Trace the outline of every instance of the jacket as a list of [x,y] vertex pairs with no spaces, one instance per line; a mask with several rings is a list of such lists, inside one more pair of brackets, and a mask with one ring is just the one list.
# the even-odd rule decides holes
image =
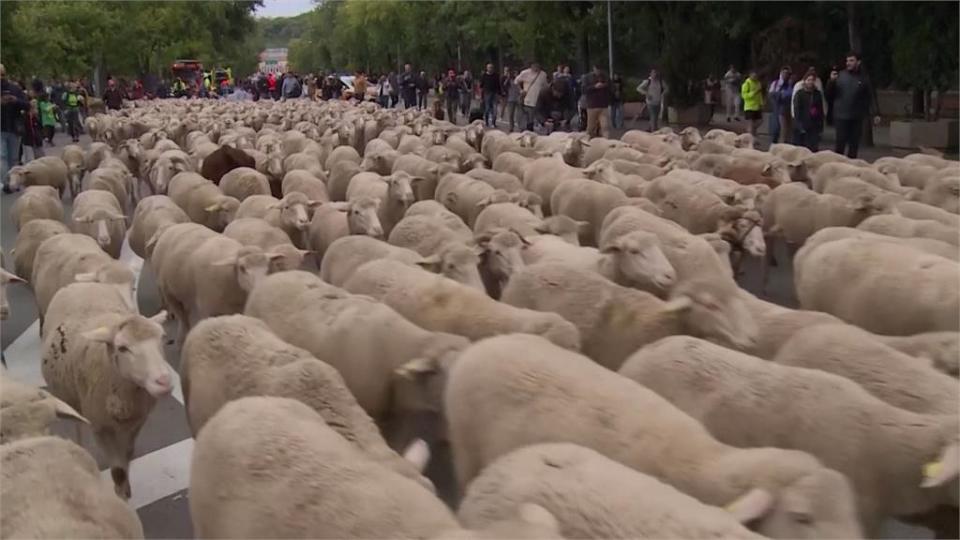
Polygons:
[[520,88],[523,105],[530,107],[536,107],[541,90],[547,86],[547,74],[541,70],[536,72],[528,68],[520,72],[514,81]]
[[122,94],[118,88],[114,87],[115,88],[107,88],[104,93],[103,98],[105,104],[108,109],[119,110],[122,105]]
[[398,82],[401,94],[407,98],[413,99],[416,95],[416,74],[413,72],[404,72],[399,75]]
[[834,86],[835,95],[833,105],[833,115],[836,120],[853,120],[862,119],[869,115],[871,94],[869,83],[860,71],[852,72],[846,70],[839,73]]
[[21,122],[21,114],[29,105],[25,94],[19,86],[5,79],[2,82],[2,96],[12,95],[16,99],[8,103],[3,103],[0,107],[0,131],[7,133],[17,133]]
[[748,77],[743,83],[741,87],[741,95],[743,102],[744,111],[761,111],[764,103],[761,83]]
[[[610,106],[611,98],[609,80],[605,73],[596,74],[590,73],[584,76],[582,83],[583,85],[583,91],[586,96],[586,105],[588,109],[606,108]],[[602,82],[603,86],[598,89],[595,85]]]
[[789,112],[789,106],[791,102],[794,87],[789,80],[783,80],[779,78],[769,86],[768,94],[772,108],[772,112],[779,114],[785,114]]
[[487,73],[485,72],[481,74],[480,81],[480,86],[484,95],[491,94],[501,94],[500,76],[495,73]]
[[458,100],[462,83],[458,77],[454,77],[453,79],[445,78],[441,81],[441,85],[442,91],[447,101],[456,101]]
[[822,132],[824,126],[825,114],[825,102],[821,91],[815,87],[811,90],[801,89],[793,95],[792,106],[797,129],[803,132],[810,132],[817,133]]

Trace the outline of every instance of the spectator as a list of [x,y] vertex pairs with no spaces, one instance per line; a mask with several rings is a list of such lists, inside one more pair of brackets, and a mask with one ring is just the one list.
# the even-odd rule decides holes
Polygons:
[[441,87],[446,105],[446,110],[447,120],[453,124],[457,124],[457,118],[456,114],[462,82],[457,77],[455,70],[451,69],[447,71],[447,77],[442,80]]
[[[42,127],[38,107],[37,99],[30,99],[30,104],[23,117],[24,127],[24,132],[22,141],[23,149],[30,148],[32,157],[28,160],[22,161],[25,162],[44,156]],[[39,95],[31,91],[32,97]]]
[[268,93],[273,100],[278,99],[277,92],[277,83],[276,76],[273,72],[269,72],[266,79]]
[[726,121],[731,123],[731,118],[735,121],[740,121],[739,114],[741,103],[741,89],[742,75],[731,63],[723,78],[724,86],[727,94],[726,99]]
[[104,92],[103,99],[107,109],[114,110],[119,110],[122,106],[123,97],[121,92],[117,87],[114,79],[109,79],[107,82],[107,88]]
[[801,86],[792,96],[791,108],[796,124],[794,133],[793,144],[806,147],[814,152],[818,151],[819,140],[824,127],[825,111],[825,100],[822,92],[816,85],[817,79],[815,71],[811,70],[807,71],[801,82]]
[[474,80],[470,70],[464,70],[460,79],[461,83],[460,102],[460,109],[461,113],[465,118],[469,117],[471,110],[472,99],[474,87]]
[[398,78],[398,83],[403,103],[405,109],[416,107],[416,76],[412,69],[412,65],[408,63],[404,65],[404,70]]
[[354,87],[354,96],[359,102],[363,102],[366,98],[368,83],[365,73],[362,71],[358,71],[355,76],[353,85]]
[[509,132],[513,131],[516,123],[521,100],[521,95],[520,86],[514,81],[515,77],[513,70],[510,68],[505,68],[502,86],[502,89],[505,95],[505,111],[509,125]]
[[67,86],[67,90],[64,95],[63,99],[65,106],[66,117],[68,132],[72,138],[72,142],[79,142],[80,126],[80,110],[83,99],[78,90],[76,83],[70,82]]
[[[796,81],[793,88],[793,94],[800,90],[804,85],[805,80],[807,76],[812,74],[814,77],[814,83],[816,87],[821,93],[825,97],[823,84],[821,80],[817,75],[816,68],[812,66],[810,66],[799,80]],[[826,99],[824,99],[824,109],[826,112]]]
[[21,87],[7,79],[4,65],[0,64],[0,134],[2,145],[0,149],[0,176],[3,186],[2,191],[8,194],[12,192],[9,186],[9,169],[18,164],[20,143],[19,134],[21,127],[21,113],[27,109],[29,103]]
[[770,123],[771,145],[780,142],[781,128],[783,135],[783,142],[787,142],[792,132],[790,107],[793,89],[793,84],[791,80],[791,70],[790,66],[783,66],[780,71],[779,78],[770,84],[768,94],[771,106]]
[[345,84],[337,77],[333,74],[329,74],[325,80],[321,92],[321,96],[323,100],[339,99],[345,86]]
[[387,76],[387,80],[388,82],[390,107],[393,108],[397,106],[399,99],[399,86],[398,79],[395,73],[391,71]]
[[56,113],[57,107],[50,99],[50,97],[45,91],[38,95],[37,105],[40,117],[42,133],[49,145],[53,146],[53,138],[55,134],[56,120]]
[[[868,82],[861,71],[861,56],[855,52],[850,52],[846,58],[846,70],[839,74],[835,84],[834,107],[834,120],[836,128],[836,143],[834,151],[840,154],[845,154],[851,158],[857,158],[860,140],[864,128],[863,123],[870,112],[871,89]],[[874,122],[879,123],[879,117],[875,117]]]
[[620,74],[613,74],[611,78],[610,88],[611,92],[611,106],[610,111],[612,128],[619,129],[623,127],[623,82]]
[[826,121],[827,125],[834,126],[834,120],[833,116],[836,90],[836,82],[839,77],[839,68],[832,66],[828,82],[824,90],[824,95],[827,106],[827,110]]
[[742,85],[741,92],[745,117],[748,123],[748,132],[756,138],[757,133],[757,129],[762,121],[763,97],[763,88],[756,70],[751,70],[747,79]]
[[481,76],[480,83],[482,94],[484,124],[490,127],[496,127],[496,106],[497,96],[501,94],[501,83],[500,78],[496,73],[493,63],[487,63],[485,71]]
[[[583,79],[583,91],[586,96],[587,120],[587,134],[592,137],[601,136],[605,138],[609,136],[609,108],[611,103],[609,81],[607,74],[598,66],[594,64],[592,72]],[[562,79],[554,82],[569,87],[568,82]]]
[[544,88],[539,96],[537,109],[538,115],[545,129],[546,134],[548,134],[561,126],[565,129],[569,130],[571,117],[569,104],[572,100],[572,94],[569,85],[563,80],[555,79],[549,86]]
[[283,100],[297,98],[302,94],[302,86],[296,76],[293,72],[288,72],[282,81],[281,92],[281,96]]
[[546,85],[546,75],[541,69],[538,62],[532,62],[528,68],[520,72],[513,81],[519,86],[525,127],[528,130],[533,130],[536,106],[540,94],[542,90]]
[[704,102],[707,106],[709,111],[709,118],[711,123],[715,113],[716,105],[720,102],[721,96],[721,86],[720,81],[716,79],[712,73],[704,80]]
[[662,107],[666,96],[669,92],[669,88],[665,81],[663,81],[656,69],[651,69],[649,77],[640,83],[637,88],[637,91],[646,98],[646,107],[650,120],[649,131],[653,132],[659,129],[659,125],[662,112]]
[[427,99],[430,87],[430,81],[425,71],[420,71],[416,79],[417,101],[417,110],[425,110],[427,106]]

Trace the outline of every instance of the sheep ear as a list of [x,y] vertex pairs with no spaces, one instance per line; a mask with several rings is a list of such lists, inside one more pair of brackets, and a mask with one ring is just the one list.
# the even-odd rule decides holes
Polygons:
[[307,204],[307,206],[311,208],[315,208],[321,206],[326,203],[324,201],[316,200],[309,200]]
[[600,253],[605,254],[614,254],[622,252],[621,246],[615,243],[611,243],[605,245],[600,248]]
[[81,216],[74,216],[73,220],[78,223],[90,223],[94,221],[92,218]]
[[74,279],[76,282],[85,283],[92,282],[96,282],[97,278],[96,273],[89,272],[87,273],[83,273],[75,274]]
[[433,272],[437,271],[439,266],[442,261],[440,257],[436,255],[431,256],[415,262],[417,265],[426,270]]
[[126,216],[122,214],[112,213],[108,216],[113,220],[125,220]]
[[[27,281],[13,273],[9,272],[4,269],[0,268],[0,282],[7,283],[26,283]],[[11,250],[11,254],[13,253]]]
[[515,234],[519,239],[524,246],[528,246],[532,245],[532,243],[526,239],[522,233],[516,229],[512,227],[508,230]]
[[583,138],[580,138],[580,144],[584,146],[589,147],[593,145]]
[[429,447],[423,439],[417,438],[409,445],[403,453],[403,458],[411,463],[418,472],[422,472],[425,468],[429,461],[431,454]]
[[407,362],[394,370],[394,375],[408,379],[413,379],[434,373],[438,370],[438,366],[436,362],[432,360],[423,358],[416,358]]
[[773,508],[774,498],[767,490],[759,488],[754,488],[728,505],[725,509],[732,514],[739,522],[746,523],[757,520],[765,515]]
[[207,212],[214,212],[218,211],[222,208],[221,207],[220,203],[215,203],[203,209]]
[[153,316],[149,318],[150,321],[161,325],[171,318],[169,313],[165,310],[162,310]]
[[67,403],[51,395],[48,399],[52,400],[52,403],[57,417],[76,420],[83,423],[89,424],[90,422]]
[[762,170],[762,174],[767,175],[772,171],[772,165],[768,163],[766,163]]
[[265,254],[268,259],[268,260],[273,261],[280,259],[284,257],[284,255],[280,253],[267,253]]
[[81,337],[90,341],[111,344],[116,334],[117,328],[113,326],[104,326],[82,333]]
[[448,208],[457,204],[458,197],[456,193],[451,192],[446,194],[443,201],[444,205]]
[[928,488],[940,486],[956,478],[960,472],[960,447],[956,441],[943,450],[938,460],[927,464],[923,468],[923,480],[920,487]]
[[687,296],[679,296],[666,302],[663,307],[664,311],[669,313],[685,311],[691,309],[693,305],[693,300]]

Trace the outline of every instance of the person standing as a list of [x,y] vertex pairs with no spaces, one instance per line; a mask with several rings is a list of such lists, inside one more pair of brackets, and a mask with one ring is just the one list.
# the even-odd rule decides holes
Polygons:
[[404,70],[400,75],[397,80],[401,97],[403,101],[403,108],[408,109],[417,107],[417,102],[416,93],[417,89],[416,84],[416,76],[410,63],[404,64]]
[[501,91],[500,77],[496,73],[493,63],[488,63],[480,79],[480,87],[482,92],[483,112],[484,124],[490,127],[496,127],[496,106],[497,98]]
[[267,77],[267,84],[268,92],[272,99],[276,100],[278,99],[277,90],[277,81],[276,76],[274,72],[270,72]]
[[[834,109],[834,119],[836,130],[836,142],[834,151],[850,158],[857,158],[860,140],[864,128],[863,123],[870,111],[871,90],[868,82],[861,72],[861,59],[859,54],[851,51],[846,58],[846,70],[840,73],[835,83]],[[878,116],[874,122],[880,121]]]
[[457,77],[455,70],[449,69],[446,76],[441,82],[441,88],[443,93],[446,106],[446,111],[447,121],[453,124],[457,124],[457,110],[459,102],[462,82]]
[[[29,161],[24,158],[24,163],[40,157],[44,157],[42,128],[38,105],[38,100],[35,98],[30,100],[30,104],[24,115],[24,133],[22,143],[24,149],[31,148],[31,157]],[[32,96],[40,96],[36,92],[31,92]]]
[[470,70],[464,70],[462,75],[460,78],[461,85],[460,94],[460,109],[461,113],[465,118],[469,118],[471,111],[472,100],[474,88],[474,80]]
[[780,71],[778,79],[771,83],[768,91],[771,107],[770,123],[771,145],[780,142],[781,130],[783,135],[783,143],[788,141],[792,132],[790,107],[793,90],[793,84],[791,80],[791,70],[790,66],[783,66]]
[[818,151],[820,137],[824,127],[825,113],[825,100],[822,92],[816,85],[817,80],[815,71],[808,70],[801,82],[800,88],[793,94],[791,104],[791,112],[795,122],[793,144],[805,147],[814,152]]
[[9,169],[18,164],[20,140],[19,134],[22,123],[22,114],[29,105],[26,95],[18,85],[7,79],[4,65],[0,64],[0,114],[0,164],[0,179],[3,185],[2,191],[8,194],[12,192],[9,186]]
[[613,74],[610,83],[610,91],[611,103],[610,110],[611,124],[613,128],[618,129],[623,127],[623,82],[620,74]]
[[72,82],[67,84],[67,90],[64,95],[63,100],[65,104],[68,132],[72,138],[72,142],[79,142],[80,126],[80,111],[82,99],[77,89],[77,84]]
[[834,125],[833,115],[834,109],[836,86],[836,81],[839,76],[839,70],[836,66],[832,66],[827,85],[823,90],[827,108],[826,121],[827,125],[832,126]]
[[546,84],[546,74],[542,71],[538,62],[531,62],[530,67],[520,72],[514,80],[519,87],[523,113],[525,129],[533,131],[537,104],[539,96]]
[[[609,108],[611,104],[609,82],[607,75],[599,66],[594,65],[591,73],[583,80],[583,91],[586,96],[587,120],[587,134],[591,137],[601,136],[605,138],[609,136]],[[566,81],[556,81],[565,86],[569,86]]]
[[757,134],[757,130],[762,121],[763,97],[763,88],[756,70],[751,70],[748,77],[743,83],[741,87],[741,97],[743,101],[744,115],[747,121],[748,132],[755,138]]
[[703,84],[704,88],[704,102],[709,111],[709,119],[708,123],[712,122],[713,117],[715,113],[716,106],[720,101],[721,88],[720,81],[716,79],[712,73],[705,79]]
[[399,92],[400,90],[398,78],[395,72],[390,71],[386,77],[389,84],[389,104],[390,108],[396,108],[399,102]]
[[430,87],[430,82],[425,71],[420,71],[416,79],[417,103],[417,110],[425,110],[427,107],[427,99]]
[[38,107],[43,135],[50,146],[54,146],[53,139],[55,134],[56,122],[56,115],[57,107],[50,99],[50,95],[43,91],[38,98]]
[[646,108],[648,112],[650,121],[649,128],[650,132],[656,131],[659,127],[663,104],[666,96],[669,91],[669,87],[662,79],[656,69],[651,69],[649,77],[640,83],[637,88],[637,91],[646,98]]
[[119,110],[122,106],[122,93],[116,86],[115,79],[109,79],[107,82],[107,88],[104,92],[103,97],[104,102],[108,110]]
[[513,132],[517,121],[518,110],[521,102],[521,93],[519,85],[514,82],[515,77],[512,68],[505,68],[505,71],[502,84],[502,90],[505,94],[504,99],[504,108],[509,126],[509,132]]
[[724,74],[723,81],[726,92],[726,121],[731,123],[731,118],[735,121],[740,121],[739,115],[741,95],[742,74],[731,64],[728,69],[728,71]]

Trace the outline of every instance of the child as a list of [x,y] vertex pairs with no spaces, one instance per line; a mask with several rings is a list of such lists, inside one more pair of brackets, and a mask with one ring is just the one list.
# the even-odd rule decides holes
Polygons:
[[40,94],[37,102],[40,115],[43,136],[50,146],[54,146],[53,139],[55,133],[56,119],[56,105],[50,100],[49,95],[44,92]]
[[31,160],[40,157],[44,157],[43,144],[43,139],[37,99],[31,100],[29,109],[25,112],[24,121],[24,129],[23,144],[24,150],[29,147],[32,151],[32,155]]

